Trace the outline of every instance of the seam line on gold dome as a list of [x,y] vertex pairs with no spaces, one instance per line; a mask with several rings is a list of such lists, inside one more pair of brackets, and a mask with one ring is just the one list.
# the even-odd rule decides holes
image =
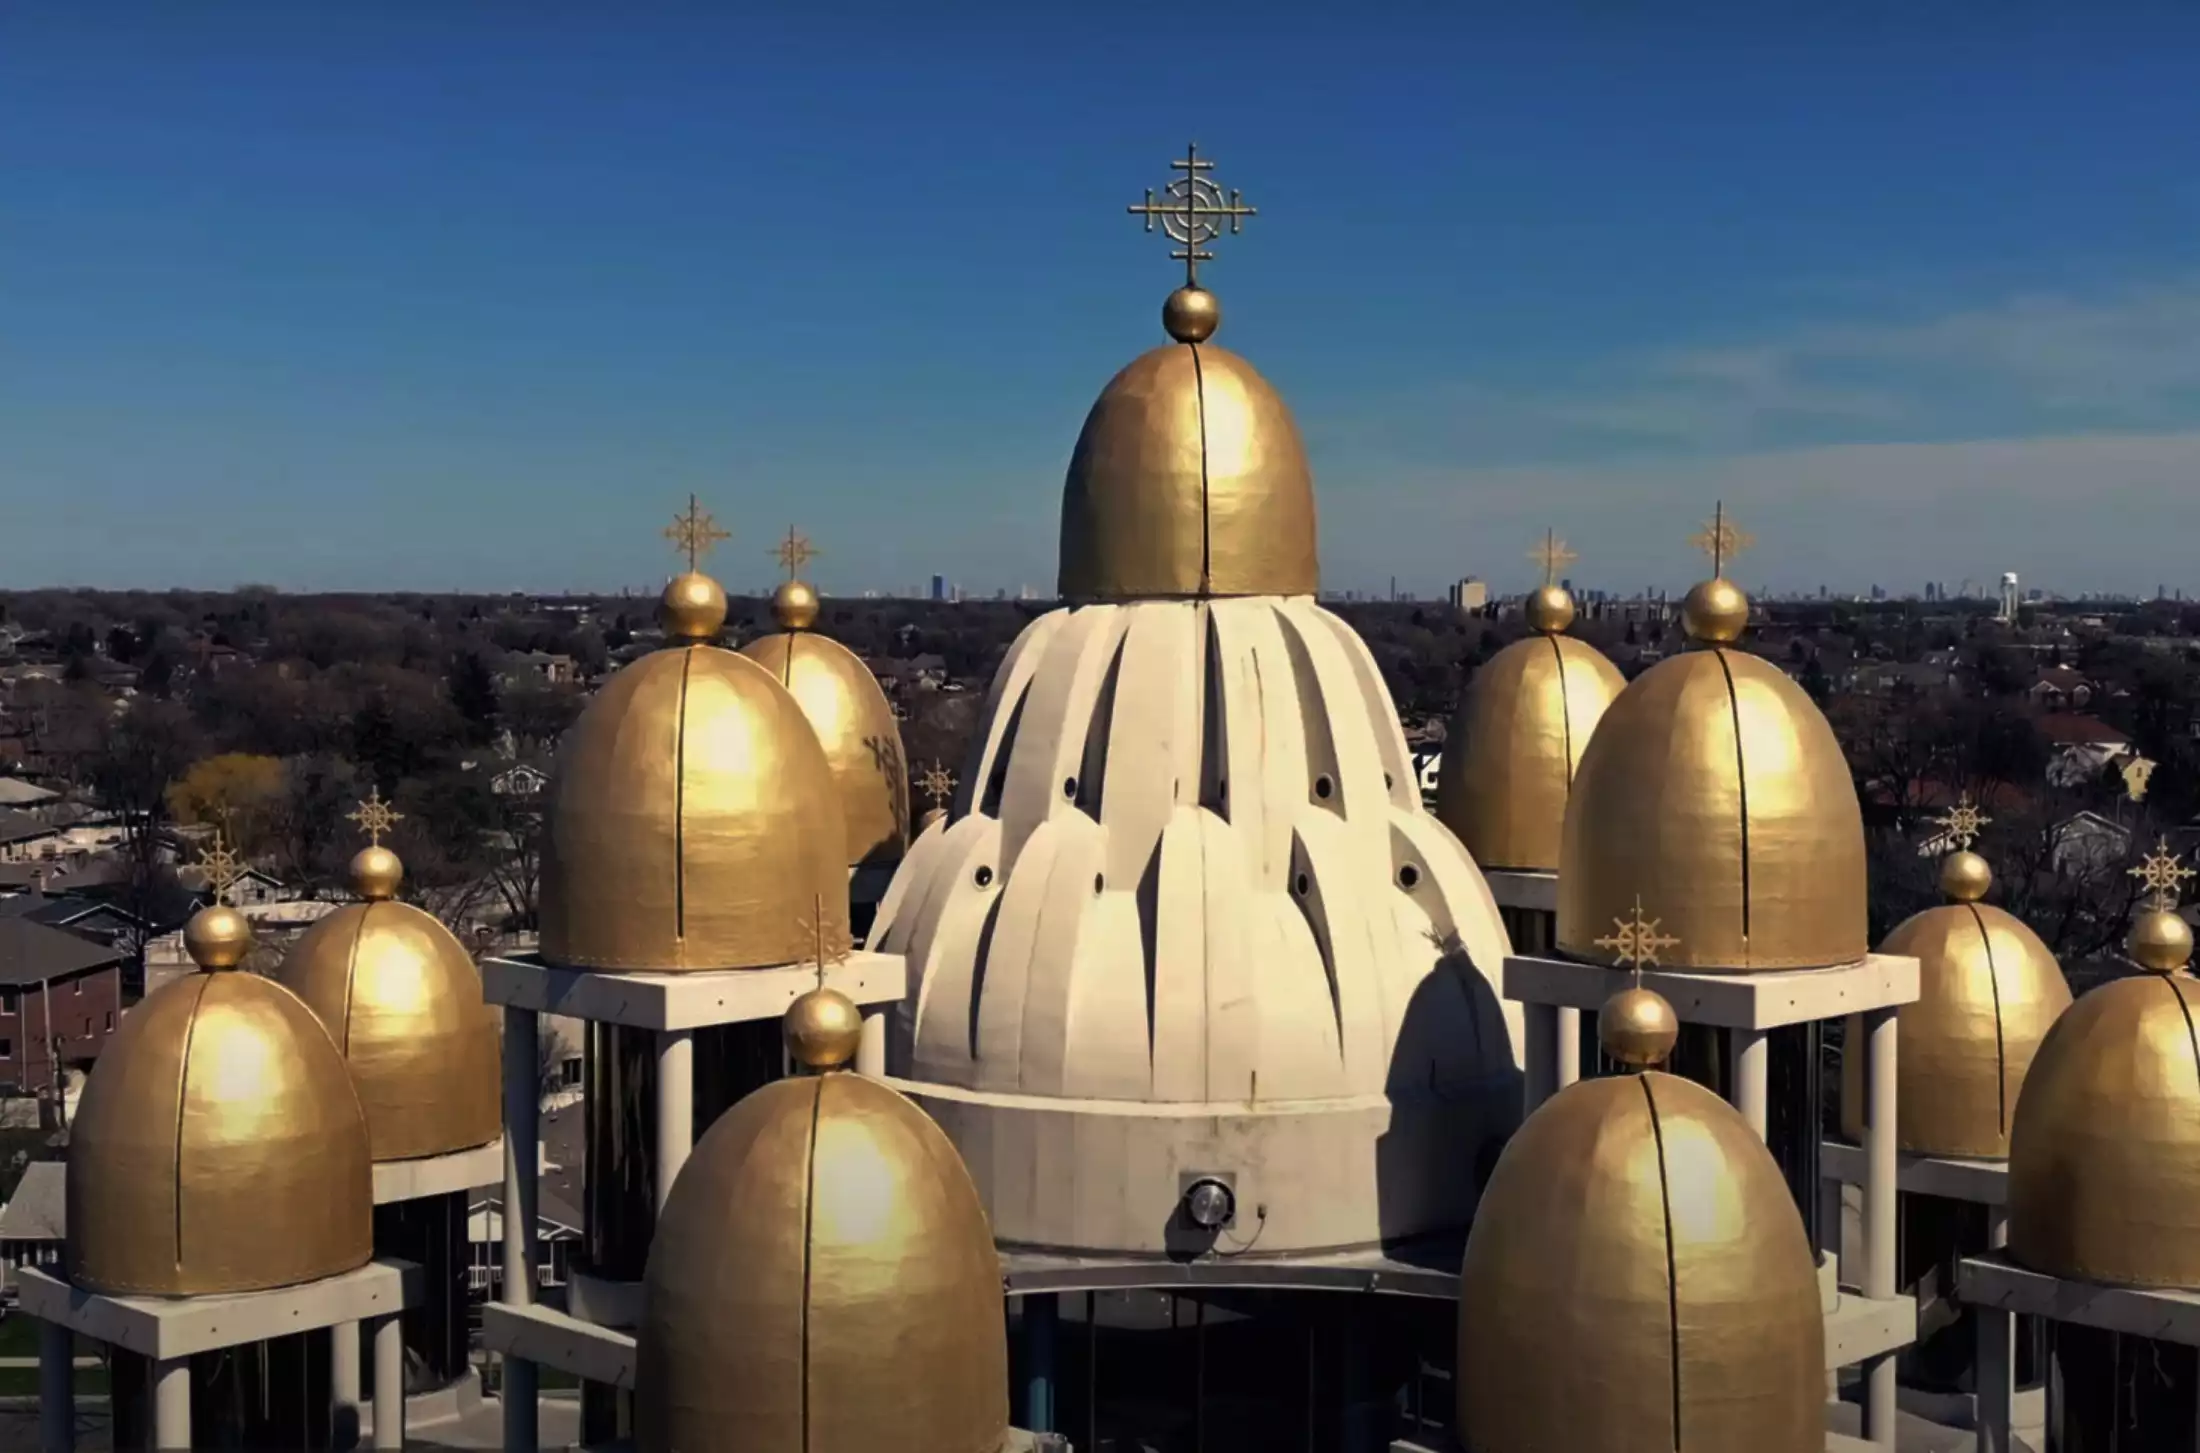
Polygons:
[[1559,698],[1563,745],[1565,754],[1564,763],[1565,778],[1569,797],[1574,768],[1571,736],[1570,701],[1567,691],[1564,653],[1555,635],[1545,637],[1551,649],[1559,681]]
[[1997,1056],[1998,1120],[2001,1135],[2007,1137],[2010,1128],[2007,1089],[2007,1071],[2005,1039],[1999,995],[1998,970],[1995,964],[1990,931],[1976,904],[1972,902],[1963,905],[1970,912],[1979,931],[1989,972],[1989,982],[1993,998]]
[[2188,1044],[2192,1052],[2197,1075],[2200,1074],[2200,1032],[2196,1032],[2189,1003],[2175,982],[2176,971],[2169,974],[2157,976],[2163,980],[2164,986],[2174,997],[2184,1018],[2188,1036]]
[[[685,884],[684,815],[686,715],[691,667],[695,648],[691,646],[683,650],[678,707],[675,717],[673,823],[675,910],[675,940],[684,946],[685,928]],[[684,947],[680,962],[685,965]]]
[[345,993],[343,997],[343,1032],[339,1047],[348,1059],[350,1033],[354,1003],[358,953],[366,934],[367,922],[374,906],[372,902],[362,904],[362,912],[352,935],[346,965]]
[[1203,371],[1198,343],[1187,343],[1193,363],[1200,434],[1201,494],[1201,562],[1199,592],[1203,597],[1212,595],[1211,562],[1211,521],[1209,467]]
[[1663,1223],[1668,1292],[1668,1323],[1671,1393],[1671,1428],[1674,1453],[1680,1453],[1682,1420],[1680,1325],[1678,1309],[1677,1260],[1674,1244],[1669,1175],[1661,1125],[1647,1067],[1637,1078],[1645,1098],[1658,1159],[1660,1200]]
[[812,1104],[808,1133],[803,1242],[803,1294],[801,1304],[800,1384],[802,1433],[800,1446],[804,1453],[812,1453],[811,1426],[811,1395],[812,1391],[811,1348],[812,1289],[815,1253],[814,1238],[815,1206],[817,1191],[818,1135],[825,1081],[823,1075],[810,1078]]
[[183,1267],[184,1215],[183,1167],[182,1163],[184,1123],[188,1101],[191,1048],[197,1021],[212,975],[202,974],[187,1018],[178,1070],[177,1108],[174,1127],[173,1198],[174,1268],[180,1273]]
[[1745,966],[1748,961],[1748,952],[1751,929],[1751,874],[1746,756],[1738,695],[1723,647],[1715,646],[1711,649],[1718,661],[1726,687],[1734,732],[1739,822],[1741,895],[1741,929]]

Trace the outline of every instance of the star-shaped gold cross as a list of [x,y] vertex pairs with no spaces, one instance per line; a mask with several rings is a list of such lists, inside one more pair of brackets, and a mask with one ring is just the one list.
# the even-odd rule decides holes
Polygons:
[[2197,875],[2195,870],[2184,865],[2179,855],[2171,852],[2167,840],[2162,838],[2153,852],[2142,860],[2138,866],[2128,870],[2129,875],[2139,880],[2147,892],[2150,908],[2167,909],[2175,907],[2180,897],[2183,883]]
[[206,845],[201,848],[198,863],[216,905],[227,905],[233,885],[243,876],[244,866],[242,858],[229,847],[222,832],[217,830]]
[[945,770],[941,763],[935,760],[927,771],[918,778],[916,785],[920,791],[930,798],[932,807],[937,808],[943,807],[958,785],[957,780],[953,774]]
[[371,845],[380,847],[382,835],[391,831],[397,822],[403,820],[403,815],[381,799],[377,786],[370,789],[370,797],[359,803],[347,818],[368,836]]
[[1690,544],[1711,557],[1715,576],[1723,574],[1726,564],[1755,544],[1754,537],[1742,530],[1724,513],[1722,500],[1715,508],[1714,518],[1704,524],[1696,535],[1691,537]]
[[1545,586],[1554,584],[1561,571],[1579,559],[1578,555],[1568,547],[1565,541],[1556,536],[1554,531],[1547,530],[1544,539],[1531,549],[1528,558],[1542,569]]
[[785,538],[776,544],[769,553],[779,564],[790,580],[795,579],[803,567],[821,554],[808,538],[800,534],[790,525]]
[[1992,822],[1967,795],[1959,800],[1958,804],[1939,817],[1927,819],[1957,851],[1968,850],[1977,839],[1981,829]]
[[1662,919],[1646,919],[1639,894],[1635,899],[1631,919],[1614,918],[1615,932],[1610,936],[1594,940],[1595,945],[1613,951],[1617,966],[1635,970],[1638,974],[1644,967],[1658,967],[1660,950],[1677,946],[1680,939],[1659,933]]
[[731,538],[730,533],[718,527],[712,515],[700,507],[697,497],[691,493],[686,513],[676,517],[663,534],[686,559],[689,571],[697,570],[700,561],[718,542]]

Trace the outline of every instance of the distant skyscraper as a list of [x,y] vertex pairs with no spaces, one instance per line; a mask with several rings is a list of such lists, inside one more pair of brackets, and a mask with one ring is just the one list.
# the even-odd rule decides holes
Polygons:
[[931,577],[929,598],[934,601],[943,602],[948,599],[948,588],[946,578],[939,574],[935,574]]
[[1460,610],[1479,610],[1487,604],[1488,595],[1486,583],[1474,577],[1467,577],[1453,584],[1447,593],[1450,604]]

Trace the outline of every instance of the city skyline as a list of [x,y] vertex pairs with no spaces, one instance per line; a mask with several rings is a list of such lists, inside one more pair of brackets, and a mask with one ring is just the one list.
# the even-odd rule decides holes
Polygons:
[[2200,124],[2178,62],[2200,38],[2200,17],[1776,17],[1706,5],[1659,18],[1478,16],[1247,26],[1203,15],[1233,82],[1226,97],[1155,104],[1150,61],[1173,19],[826,17],[750,20],[657,5],[617,21],[487,6],[310,15],[252,3],[197,17],[132,4],[13,17],[0,59],[0,123],[23,138],[0,255],[10,321],[0,332],[0,580],[11,586],[605,590],[665,569],[655,521],[692,489],[735,529],[729,577],[767,579],[764,550],[793,517],[826,550],[814,578],[840,595],[948,577],[1051,590],[1061,475],[1085,410],[1114,369],[1161,338],[1155,314],[1174,269],[1124,212],[1194,137],[1261,214],[1204,275],[1225,304],[1222,335],[1280,387],[1305,433],[1317,480],[1325,579],[1344,589],[1485,573],[1501,594],[1529,579],[1516,557],[1548,525],[1575,542],[1585,577],[1684,587],[1700,568],[1685,534],[1722,497],[1760,534],[1747,580],[1887,586],[2011,570],[2069,592],[2200,587],[2178,543],[2200,528]]

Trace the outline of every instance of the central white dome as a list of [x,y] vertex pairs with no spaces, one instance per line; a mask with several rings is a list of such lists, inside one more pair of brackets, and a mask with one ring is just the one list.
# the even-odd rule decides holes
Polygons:
[[957,1142],[1004,1243],[1138,1253],[1181,1250],[1175,1213],[1187,1176],[1234,1176],[1237,1239],[1255,1254],[1356,1246],[1464,1225],[1488,1162],[1519,1116],[1519,1012],[1496,988],[1509,942],[1484,880],[1457,838],[1425,812],[1393,705],[1366,647],[1345,623],[1303,596],[1100,604],[1046,614],[1023,631],[998,672],[954,809],[914,844],[880,910],[874,946],[908,957],[911,993],[898,1011],[892,1068]]

